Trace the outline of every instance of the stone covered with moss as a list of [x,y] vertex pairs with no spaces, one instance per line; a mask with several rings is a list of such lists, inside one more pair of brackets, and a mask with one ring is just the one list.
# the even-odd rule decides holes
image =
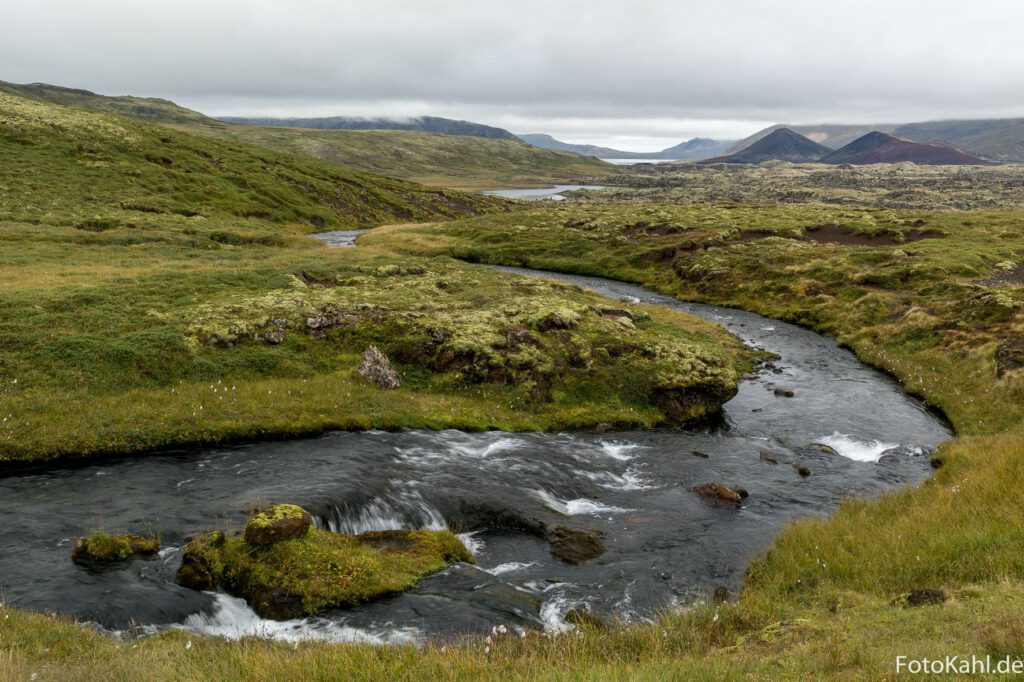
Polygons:
[[307,511],[296,505],[288,504],[277,504],[268,509],[254,513],[246,524],[243,535],[246,542],[255,545],[269,545],[288,540],[304,537],[312,527],[312,517]]
[[276,505],[270,516],[281,517],[274,522],[264,511],[251,518],[243,536],[229,536],[219,530],[193,539],[186,547],[178,577],[182,585],[196,589],[221,588],[244,599],[262,618],[289,619],[317,613],[329,608],[352,606],[370,600],[400,593],[411,588],[422,578],[458,562],[473,562],[472,556],[456,536],[447,531],[399,530],[370,532],[351,536],[311,527],[301,535],[268,544],[247,542],[253,522],[260,528],[266,528],[283,519],[296,520],[295,509],[307,517],[309,513],[293,505]]
[[113,535],[100,531],[96,531],[87,537],[76,539],[71,554],[72,560],[76,563],[87,565],[93,565],[113,563],[126,560],[135,556],[150,556],[157,553],[160,548],[160,541],[155,538],[147,538],[131,534],[117,534]]

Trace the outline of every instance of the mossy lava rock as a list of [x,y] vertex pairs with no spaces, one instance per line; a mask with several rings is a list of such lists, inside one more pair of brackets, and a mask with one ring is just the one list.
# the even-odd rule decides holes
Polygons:
[[289,504],[278,504],[252,515],[244,528],[244,538],[247,543],[255,545],[272,545],[279,542],[303,537],[307,534],[312,526],[312,517],[307,511],[295,505]]
[[113,535],[97,530],[87,537],[77,539],[72,549],[71,556],[73,562],[88,566],[108,564],[126,560],[134,556],[150,556],[157,553],[161,547],[158,539],[129,534],[121,534]]
[[[309,527],[301,534],[269,544],[248,542],[249,527],[255,520],[260,528],[264,522],[256,519],[267,511],[253,516],[243,536],[228,536],[219,531],[195,538],[186,546],[178,576],[180,584],[196,589],[211,589],[218,587],[245,600],[262,617],[281,620],[316,614],[326,609],[351,606],[374,599],[397,594],[412,588],[422,578],[458,562],[473,563],[472,556],[458,538],[448,531],[412,530],[377,531],[351,536]],[[277,505],[292,507],[308,517],[308,512],[292,505]]]

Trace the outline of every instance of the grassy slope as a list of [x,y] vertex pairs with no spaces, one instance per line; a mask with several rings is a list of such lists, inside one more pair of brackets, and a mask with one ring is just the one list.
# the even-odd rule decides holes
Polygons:
[[102,96],[88,91],[43,84],[18,85],[0,81],[0,92],[42,102],[67,106],[90,111],[128,116],[148,122],[174,126],[184,131],[242,143],[249,143],[291,154],[315,157],[347,168],[413,181],[433,186],[469,189],[532,186],[584,179],[607,174],[613,167],[594,158],[540,149],[517,141],[399,131],[328,131],[225,124],[164,99]]
[[[400,426],[535,429],[606,422],[652,424],[664,418],[650,400],[651,388],[663,380],[660,361],[643,361],[639,353],[662,337],[675,351],[701,355],[724,386],[735,380],[735,343],[711,326],[684,316],[656,314],[632,330],[594,311],[604,299],[576,292],[438,259],[420,262],[362,249],[338,252],[300,235],[316,230],[360,226],[404,219],[432,219],[505,208],[506,202],[343,170],[330,164],[142,124],[130,120],[0,94],[0,302],[0,460],[30,460],[91,453],[131,452],[167,444],[351,428]],[[355,374],[363,350],[373,342],[394,358],[408,380],[401,390],[384,393]],[[567,308],[580,317],[574,330],[535,330],[521,349],[501,345],[508,325],[539,326],[534,317]],[[618,356],[590,355],[600,344],[635,337],[638,351]],[[268,320],[288,320],[283,344],[264,343]],[[321,335],[306,320],[326,316],[336,320]],[[630,383],[616,379],[623,371],[636,379]]]
[[544,150],[516,141],[404,131],[352,131],[282,128],[202,122],[185,128],[198,133],[258,144],[271,148],[315,157],[341,165],[393,177],[399,177],[429,185],[473,189],[503,187],[533,186],[585,179],[607,174],[612,166],[596,159],[563,152]]
[[208,120],[205,116],[164,99],[127,96],[114,97],[101,95],[85,90],[39,83],[27,84],[17,84],[0,81],[0,92],[47,103],[74,107],[96,112],[115,114],[132,117],[155,123],[181,123]]
[[146,231],[149,227],[168,226],[184,233],[214,229],[214,219],[231,219],[236,226],[264,232],[268,224],[290,225],[280,234],[368,226],[389,222],[448,218],[501,208],[500,203],[475,195],[429,188],[416,184],[343,169],[324,162],[277,153],[249,145],[219,141],[111,115],[95,113],[0,93],[0,137],[4,162],[0,172],[0,220],[70,226],[98,230],[116,227]]

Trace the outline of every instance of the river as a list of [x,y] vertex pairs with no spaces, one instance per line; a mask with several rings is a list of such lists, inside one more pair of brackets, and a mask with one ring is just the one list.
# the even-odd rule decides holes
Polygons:
[[[743,384],[715,422],[694,428],[600,433],[333,432],[305,439],[158,453],[90,465],[11,474],[0,478],[0,596],[18,608],[65,613],[111,631],[183,627],[200,633],[340,641],[415,642],[490,631],[495,626],[565,631],[568,609],[586,609],[603,618],[647,619],[663,608],[693,603],[721,584],[737,589],[745,566],[794,518],[829,513],[845,495],[874,494],[922,481],[930,471],[928,453],[951,432],[889,377],[864,365],[829,339],[796,326],[735,310],[680,302],[631,285],[593,278],[548,274],[612,297],[672,307],[721,323],[749,344],[778,353],[780,361]],[[407,594],[314,618],[283,622],[260,620],[242,601],[223,594],[191,591],[176,585],[175,575],[187,537],[215,528],[238,529],[251,506],[280,501],[294,502],[310,509],[319,525],[346,532],[417,527],[460,529],[477,565],[458,565],[426,579]],[[112,531],[158,531],[165,548],[157,558],[133,561],[101,571],[75,566],[68,557],[74,538],[99,527]],[[576,567],[555,560],[544,540],[485,519],[531,517],[605,532],[606,554]],[[740,509],[707,504],[690,488],[709,480],[746,488],[751,494]],[[760,459],[761,449],[775,452],[778,465]],[[802,478],[792,464],[804,463],[813,473]],[[775,395],[776,386],[794,390],[793,398]]]

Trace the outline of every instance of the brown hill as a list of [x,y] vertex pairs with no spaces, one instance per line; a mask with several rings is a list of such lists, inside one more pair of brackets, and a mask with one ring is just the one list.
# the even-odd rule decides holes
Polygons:
[[910,162],[920,165],[997,165],[996,163],[967,153],[942,143],[921,143],[903,139],[883,132],[874,131],[865,135],[836,151],[820,159],[821,163],[863,165],[868,164]]

